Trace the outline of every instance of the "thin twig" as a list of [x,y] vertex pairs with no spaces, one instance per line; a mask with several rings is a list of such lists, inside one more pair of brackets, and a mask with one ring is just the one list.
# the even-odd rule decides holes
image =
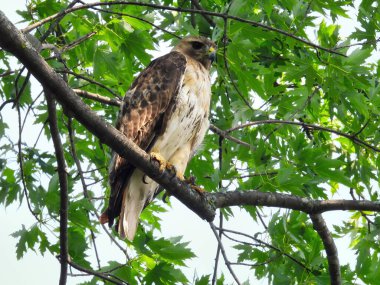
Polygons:
[[86,9],[98,6],[126,5],[131,5],[147,7],[163,10],[175,11],[179,12],[188,13],[194,13],[212,16],[221,18],[225,19],[225,18],[252,25],[254,27],[259,27],[265,30],[276,32],[290,38],[303,43],[313,48],[325,51],[334,54],[346,57],[347,56],[334,50],[323,47],[296,36],[295,35],[277,28],[270,26],[254,21],[234,16],[216,12],[201,10],[194,9],[190,9],[178,7],[167,6],[149,3],[126,1],[113,1],[111,2],[99,2],[84,4],[81,6],[73,7],[65,10],[59,13],[52,15],[29,26],[21,30],[21,31],[25,33],[30,31],[48,22],[56,19],[62,16],[79,10]]
[[66,11],[71,8],[80,1],[78,0],[72,0],[74,1],[70,2],[66,8],[67,9],[62,9],[61,11],[57,13],[53,23],[51,23],[49,27],[39,40],[41,43],[45,41],[45,40],[51,33],[58,24],[66,14],[65,11]]
[[15,95],[13,107],[15,107],[17,103],[18,103],[21,96],[25,90],[29,82],[29,80],[31,75],[32,74],[28,71],[26,76],[21,86],[20,90],[18,90],[18,81],[21,77],[21,75],[25,68],[23,67],[18,74],[15,81],[15,90],[16,95]]
[[244,175],[242,175],[234,177],[234,178],[238,178],[240,179],[254,177],[268,176],[277,175],[278,173],[278,171],[268,171],[268,172],[252,173]]
[[93,31],[83,36],[68,44],[63,47],[60,52],[62,53],[71,49],[75,47],[83,42],[87,40],[96,34],[98,32]]
[[0,74],[0,78],[3,77],[5,77],[15,73],[17,71],[9,70],[7,71],[3,72],[5,73]]
[[42,96],[43,92],[44,91],[41,91],[32,102],[33,103],[29,104],[25,115],[24,118],[22,125],[22,130],[23,132],[28,116],[29,112],[31,111],[34,105],[38,99]]
[[241,241],[235,239],[226,234],[226,232],[227,232],[243,236],[253,240],[259,244],[260,246],[264,246],[275,251],[288,258],[295,263],[304,269],[309,273],[313,273],[313,271],[295,258],[290,255],[279,248],[276,247],[270,244],[250,235],[246,234],[242,232],[238,232],[233,230],[225,229],[224,227],[223,232],[224,230],[223,235],[229,239],[236,242],[253,246],[258,246],[254,244]]
[[[304,111],[304,110],[310,102],[314,95],[319,91],[321,87],[319,86],[317,86],[310,95],[309,94],[304,104],[298,108],[287,118],[285,119],[288,120],[288,121],[294,118],[299,112]],[[276,132],[277,130],[281,128],[280,124],[279,126],[276,127],[267,134],[264,140],[264,142],[266,142],[272,134]],[[308,130],[306,129],[304,129],[307,135],[308,135]],[[291,88],[293,88],[292,86]]]
[[238,144],[242,145],[248,148],[254,148],[251,145],[232,136],[228,134],[228,132],[222,130],[215,126],[216,125],[210,124],[209,129],[213,132],[219,135],[220,136],[224,137],[224,138],[234,142]]
[[48,122],[48,119],[46,119],[41,128],[35,142],[33,146],[33,148],[36,148],[38,141],[39,143],[39,139],[40,139],[45,127]]
[[66,70],[58,70],[55,72],[60,73],[66,73],[74,76],[89,82],[98,86],[106,90],[117,98],[121,99],[119,98],[121,97],[117,94],[111,89],[105,85],[90,78],[72,71]]
[[94,93],[79,89],[73,89],[74,92],[80,96],[86,98],[96,101],[97,101],[104,104],[120,107],[121,103],[122,102],[118,99],[111,98],[99,95],[99,94]]
[[19,137],[17,145],[18,147],[18,159],[20,170],[20,174],[21,180],[23,187],[23,191],[27,204],[28,208],[31,213],[36,219],[38,222],[42,222],[41,221],[38,216],[38,215],[32,208],[29,196],[25,179],[24,165],[22,147],[22,127],[21,112],[20,107],[18,103],[16,103],[16,107],[18,115],[18,133]]
[[[217,276],[217,272],[219,259],[221,248],[220,244],[218,242],[215,260],[214,269],[212,280],[212,285],[216,284]],[[221,136],[219,136],[219,146],[218,150],[219,166],[219,172],[220,174],[222,170],[223,160],[223,142],[224,138]],[[223,226],[223,214],[221,209],[220,208],[219,215],[219,237],[220,241],[222,238],[223,230],[222,232]],[[219,189],[217,190],[222,191],[222,180],[220,176],[218,185]]]
[[[99,8],[91,7],[90,9],[116,15],[129,17],[141,21],[150,25],[158,30],[160,30],[165,33],[169,34],[174,37],[178,39],[181,39],[181,37],[155,24],[143,18],[133,15],[126,13],[115,11],[108,10]],[[82,1],[79,1],[84,4],[86,4]]]
[[268,264],[273,260],[271,259],[269,260],[264,262],[258,263],[252,263],[236,262],[232,262],[229,264],[234,265],[245,266],[252,267],[256,267],[263,266]]
[[0,106],[0,113],[4,107],[8,104],[10,103],[14,103],[15,101],[15,99],[11,98],[12,99],[8,99],[3,102]]
[[379,38],[372,40],[368,40],[364,42],[356,43],[348,45],[340,46],[334,48],[334,50],[337,50],[345,48],[349,48],[355,46],[363,46],[363,45],[375,43],[380,42],[380,36]]
[[[215,23],[209,15],[205,14],[201,14],[204,18],[209,24],[211,27],[215,27],[216,25]],[[191,0],[193,6],[194,5],[198,10],[205,11],[205,9],[203,9],[203,8],[200,4],[198,0]]]
[[[368,228],[369,233],[371,231],[370,224],[375,225],[375,223],[369,218],[367,217],[369,216],[362,211],[359,211],[363,217],[367,220]],[[357,201],[357,199],[354,194],[354,190],[351,186],[350,191],[350,195],[353,199],[353,200]],[[360,199],[360,194],[359,197]]]
[[[81,164],[77,155],[74,139],[74,134],[72,126],[72,118],[68,118],[68,122],[67,127],[69,133],[69,137],[71,149],[71,153],[76,165],[80,179],[82,184],[83,194],[86,199],[90,201],[90,203],[91,203],[84,177],[82,170]],[[98,269],[100,269],[101,268],[99,255],[98,253],[97,246],[95,240],[95,236],[94,232],[91,228],[90,230],[91,240],[93,244],[94,248],[95,256],[97,261]],[[89,219],[89,212],[90,211],[86,210],[87,214],[87,218]]]
[[305,122],[300,122],[281,120],[263,120],[261,121],[257,121],[249,122],[236,126],[225,131],[227,133],[244,128],[251,126],[257,125],[268,124],[278,124],[297,125],[302,127],[305,128],[316,130],[329,132],[346,138],[357,144],[365,146],[377,152],[380,152],[380,149],[356,137],[356,134],[353,135],[329,128],[317,125],[304,123]]
[[217,229],[213,223],[211,221],[209,224],[217,240],[219,245],[220,245],[220,249],[226,265],[230,273],[234,279],[236,283],[236,284],[241,285],[241,284],[238,278],[233,270],[229,261],[223,245],[221,240],[218,234]]
[[115,280],[115,278],[114,277],[110,277],[106,274],[89,269],[83,267],[79,265],[72,262],[73,261],[68,261],[69,265],[78,270],[79,271],[84,272],[97,277],[105,281],[107,281],[117,285],[128,285],[128,283],[127,282]]
[[[251,105],[248,101],[243,95],[236,84],[234,78],[233,80],[232,75],[229,66],[227,56],[227,39],[228,41],[227,34],[227,27],[228,25],[227,18],[224,18],[224,25],[223,44],[223,57],[224,65],[231,83],[235,90],[239,96],[248,107],[250,109],[253,111],[255,111],[254,110]],[[227,12],[226,11],[226,16],[230,7],[229,5]]]

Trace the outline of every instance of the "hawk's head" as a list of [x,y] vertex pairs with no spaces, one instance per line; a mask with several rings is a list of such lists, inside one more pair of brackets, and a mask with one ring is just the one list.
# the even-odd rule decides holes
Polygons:
[[183,39],[174,47],[173,51],[177,51],[182,53],[200,62],[205,68],[210,69],[211,63],[215,60],[216,52],[216,46],[214,42],[204,37],[200,36],[188,36]]

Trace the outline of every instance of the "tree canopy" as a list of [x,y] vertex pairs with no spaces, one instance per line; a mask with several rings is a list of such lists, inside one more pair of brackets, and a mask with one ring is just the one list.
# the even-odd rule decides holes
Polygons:
[[[380,133],[378,129],[380,116],[379,56],[378,51],[380,16],[379,1],[302,1],[292,0],[246,1],[242,0],[182,1],[88,1],[29,0],[25,9],[18,11],[24,20],[24,28],[18,30],[0,12],[0,203],[5,206],[22,203],[36,219],[33,225],[22,225],[12,236],[18,240],[16,254],[19,259],[29,250],[57,256],[61,265],[60,285],[66,283],[68,268],[88,274],[90,278],[82,284],[246,284],[255,279],[266,279],[272,284],[377,284],[379,279],[379,201]],[[160,170],[147,154],[111,127],[117,116],[121,99],[137,74],[146,67],[160,48],[173,45],[181,38],[190,34],[207,36],[218,44],[217,60],[212,69],[211,125],[202,147],[189,164],[186,175],[196,177],[196,183],[207,191],[201,196],[185,183]],[[181,271],[185,267],[192,267],[193,250],[187,238],[164,236],[161,231],[161,212],[170,211],[163,192],[144,210],[136,237],[133,242],[121,240],[115,231],[99,224],[99,214],[106,208],[109,190],[107,169],[112,148],[160,183],[166,190],[208,223],[215,236],[213,247],[215,251],[214,271],[202,276],[188,276]],[[103,246],[95,239],[101,235],[107,235],[126,257],[124,263],[98,256],[97,248]],[[224,227],[224,220],[232,221],[240,219],[238,209],[248,214],[257,227],[234,230]],[[344,237],[350,239],[350,249],[356,256],[356,260],[340,260],[335,243]],[[344,209],[351,212],[346,220],[324,220],[323,213],[335,210],[337,218]],[[33,140],[23,134],[29,121],[37,135]],[[252,277],[245,281],[238,273],[241,266],[249,268]],[[18,120],[11,123],[7,118],[8,113],[16,113]],[[186,217],[178,217],[180,226],[186,227]],[[235,249],[237,258],[230,256],[227,246]],[[227,267],[221,271],[219,263],[225,263]],[[32,76],[39,81],[31,83]],[[221,217],[214,221],[217,212]]]

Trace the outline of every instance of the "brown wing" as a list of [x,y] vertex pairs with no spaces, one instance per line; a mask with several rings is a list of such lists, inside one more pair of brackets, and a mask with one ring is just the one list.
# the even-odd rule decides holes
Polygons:
[[[156,138],[164,129],[166,111],[172,107],[181,84],[186,66],[186,60],[185,56],[178,52],[172,52],[153,61],[136,79],[125,96],[116,126],[118,129],[145,151],[149,151]],[[114,219],[120,215],[123,192],[135,167],[123,158],[114,153],[110,168],[109,178],[111,189],[111,194],[108,207],[105,213],[102,214],[101,221],[108,222],[111,227]]]

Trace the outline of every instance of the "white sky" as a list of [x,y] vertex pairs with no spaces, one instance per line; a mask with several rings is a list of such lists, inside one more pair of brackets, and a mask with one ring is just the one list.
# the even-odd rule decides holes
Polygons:
[[[59,262],[49,252],[43,256],[29,251],[21,260],[17,261],[15,252],[17,240],[9,235],[20,229],[23,223],[27,228],[35,223],[24,202],[20,207],[13,205],[5,209],[4,206],[0,206],[0,284],[57,284],[59,277]],[[183,241],[191,241],[190,246],[198,257],[187,263],[192,266],[184,270],[190,279],[195,269],[198,276],[212,273],[216,248],[216,241],[207,223],[203,221],[184,206],[172,198],[173,209],[161,216],[163,220],[162,227],[163,231],[162,235],[167,237],[172,236],[184,236]],[[114,257],[122,261],[119,251],[112,246],[106,237],[98,237],[97,244],[100,251],[101,260],[108,260]],[[14,0],[10,1],[0,0],[0,9],[15,23],[20,19],[14,10],[23,8],[25,0]],[[244,211],[239,213],[238,217],[228,222],[226,228],[238,230],[257,227]],[[352,252],[348,251],[348,240],[336,240],[342,263],[355,259]],[[249,276],[247,269],[243,267],[236,267],[241,282],[248,278],[253,282],[252,272]],[[327,218],[330,227],[338,222],[336,212],[323,215]],[[68,284],[77,284],[82,279],[70,278]],[[344,28],[352,27],[352,23],[341,22]],[[348,217],[347,213],[339,212],[339,218]],[[232,280],[227,270],[223,269],[228,280]],[[17,128],[17,124],[9,124],[11,128]],[[221,258],[219,263],[221,266],[224,262]],[[262,283],[255,282],[255,284],[267,284],[263,281]],[[230,246],[227,241],[224,246]],[[19,27],[25,27],[22,23]],[[214,221],[217,223],[218,217]],[[13,122],[18,122],[12,119]]]

